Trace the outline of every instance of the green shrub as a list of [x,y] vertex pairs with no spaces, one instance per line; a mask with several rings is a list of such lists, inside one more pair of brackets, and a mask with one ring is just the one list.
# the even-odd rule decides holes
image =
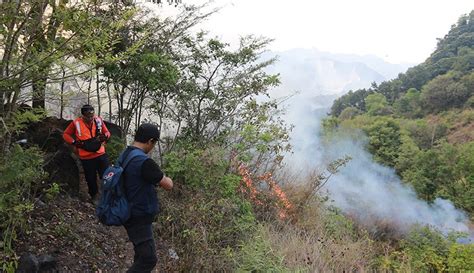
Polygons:
[[160,201],[164,206],[158,222],[162,225],[161,236],[165,238],[172,238],[172,243],[180,258],[178,264],[174,264],[173,268],[179,272],[211,272],[227,272],[235,268],[231,253],[237,252],[239,244],[253,234],[253,228],[256,222],[251,204],[239,198],[225,198],[216,192],[214,196],[201,190],[188,191],[188,187],[182,186],[181,193],[171,197],[164,194]]
[[352,221],[345,217],[340,210],[334,207],[330,206],[325,213],[325,217],[323,218],[324,222],[324,227],[327,234],[333,238],[340,240],[344,237],[350,237],[355,238],[354,227]]
[[433,230],[428,227],[415,227],[409,233],[400,243],[400,250],[392,252],[389,258],[380,260],[381,268],[399,272],[405,272],[409,271],[416,272],[471,272],[474,268],[474,245],[463,245],[456,243],[457,238],[462,237],[464,234],[456,233],[451,233],[446,236],[435,230]]
[[[224,151],[218,147],[213,147],[205,149],[199,148],[188,147],[166,154],[164,158],[165,162],[164,168],[165,168],[168,175],[178,181],[194,189],[210,189],[227,191],[229,187],[234,187],[239,184],[233,179],[224,178],[229,167],[229,162],[224,159]],[[227,182],[232,183],[235,185],[226,185]],[[218,185],[221,187],[216,187]]]
[[372,124],[365,128],[364,128],[369,138],[368,149],[374,156],[374,159],[379,162],[392,167],[395,166],[398,156],[401,143],[401,135],[400,128],[397,121],[393,119],[389,118],[380,118]]
[[449,241],[440,233],[427,227],[416,227],[409,233],[405,239],[401,241],[401,246],[408,255],[412,267],[417,271],[423,272],[433,270],[435,270],[439,272],[445,270],[446,264],[445,258],[447,257],[449,248]]
[[116,136],[112,135],[110,139],[107,144],[106,151],[108,156],[111,163],[115,163],[118,158],[118,157],[125,147],[125,141],[120,138]]
[[41,151],[35,147],[24,149],[16,144],[10,151],[7,158],[5,157],[0,159],[0,232],[3,235],[1,244],[2,268],[10,267],[13,254],[12,244],[16,238],[18,230],[25,230],[27,222],[27,214],[34,209],[34,196],[39,184],[47,176],[43,169],[43,155]]
[[253,234],[254,227],[256,222],[253,212],[252,205],[238,195],[238,188],[241,180],[240,176],[229,172],[229,162],[225,161],[222,150],[215,147],[204,149],[188,148],[166,154],[163,169],[168,176],[172,177],[175,183],[175,188],[171,195],[164,194],[161,199],[164,205],[158,221],[163,224],[162,236],[166,238],[173,238],[173,246],[177,251],[180,258],[178,264],[172,265],[176,270],[181,272],[198,271],[207,272],[212,271],[227,272],[235,268],[232,257],[234,253],[238,252],[239,244]]
[[467,108],[474,108],[474,96],[471,96],[466,102],[464,106]]
[[43,191],[45,195],[46,200],[51,201],[49,200],[53,200],[60,192],[60,185],[54,182],[55,183],[52,183],[48,189],[44,189]]
[[235,271],[238,272],[253,272],[257,273],[262,272],[291,272],[283,266],[283,257],[280,257],[274,249],[272,249],[272,246],[266,235],[265,231],[260,224],[256,227],[256,231],[254,235],[244,242],[240,250],[234,259],[237,267]]
[[448,267],[450,272],[474,272],[474,244],[453,244],[449,249],[448,263]]

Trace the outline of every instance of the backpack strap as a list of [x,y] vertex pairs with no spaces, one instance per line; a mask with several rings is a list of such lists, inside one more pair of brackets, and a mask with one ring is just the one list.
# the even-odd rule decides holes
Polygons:
[[[137,157],[144,153],[143,152],[142,150],[137,148],[138,149],[133,149],[125,155],[124,153],[123,158],[121,158],[117,161],[118,165],[122,167],[123,171],[123,179],[121,184],[121,188],[122,192],[127,197],[125,185],[126,183],[126,175],[125,170],[128,165],[131,161],[133,159],[136,157]],[[122,160],[125,159],[125,161],[122,166]],[[139,190],[141,190],[142,186],[141,185]]]
[[[131,161],[133,159],[137,156],[138,156],[143,153],[143,151],[137,148],[138,149],[133,149],[125,155],[124,154],[122,159],[121,157],[122,160],[119,159],[117,162],[123,169],[125,172],[125,169]],[[125,159],[125,160],[122,166],[122,161]]]
[[96,137],[100,135],[102,132],[102,128],[103,120],[102,120],[97,116],[98,117],[94,117],[94,121],[96,126],[96,135],[95,135]]

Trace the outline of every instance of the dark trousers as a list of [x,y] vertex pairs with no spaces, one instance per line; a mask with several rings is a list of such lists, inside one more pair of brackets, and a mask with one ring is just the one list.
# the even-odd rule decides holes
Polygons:
[[88,187],[88,192],[93,199],[97,194],[98,192],[97,177],[98,174],[101,179],[105,170],[109,165],[108,157],[106,153],[100,156],[92,159],[81,159],[82,164],[84,171],[85,177]]
[[124,226],[127,232],[129,239],[133,244],[134,248],[134,261],[131,267],[127,271],[128,273],[132,273],[138,272],[142,273],[147,272],[151,272],[154,268],[157,262],[156,248],[152,230],[152,217],[131,217]]

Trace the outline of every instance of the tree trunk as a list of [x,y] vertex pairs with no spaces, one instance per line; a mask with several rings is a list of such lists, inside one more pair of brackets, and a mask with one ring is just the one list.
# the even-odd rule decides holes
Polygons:
[[88,89],[87,94],[87,104],[91,105],[89,104],[91,104],[90,101],[91,94],[90,96],[91,90],[92,78],[92,74],[89,79]]
[[110,84],[108,80],[107,79],[106,87],[108,99],[109,111],[109,122],[112,122],[112,97],[110,91]]
[[39,79],[33,81],[32,85],[33,91],[33,98],[32,107],[35,108],[41,108],[45,109],[45,97],[47,73],[45,72],[46,68],[41,68],[42,71],[37,72],[41,75]]
[[[52,29],[48,28],[47,31],[47,37],[45,37],[44,31],[43,18],[49,1],[37,2],[37,6],[33,6],[34,11],[32,13],[32,17],[36,23],[33,27],[31,33],[30,39],[34,40],[33,44],[36,54],[38,54],[37,58],[41,58],[40,55],[47,49],[48,39],[54,38],[56,32]],[[45,98],[46,84],[49,72],[50,66],[51,65],[50,61],[45,61],[45,63],[39,63],[37,69],[36,74],[32,80],[33,96],[32,108],[41,108],[45,109]],[[48,26],[51,27],[55,24],[52,18]],[[55,5],[53,5],[52,13],[55,14]]]
[[63,74],[62,72],[62,77],[60,93],[60,119],[64,118],[63,117],[64,105],[64,89],[65,83],[64,79],[65,75],[65,70],[66,69],[62,68]]
[[96,69],[96,86],[97,100],[98,110],[97,112],[100,117],[101,114],[101,103],[100,94],[99,77],[99,69]]

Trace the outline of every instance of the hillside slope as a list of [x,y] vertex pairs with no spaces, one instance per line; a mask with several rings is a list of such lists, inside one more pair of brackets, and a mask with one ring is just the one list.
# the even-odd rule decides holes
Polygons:
[[331,110],[332,117],[325,121],[326,136],[336,131],[340,132],[355,129],[362,129],[368,136],[367,150],[371,152],[375,160],[387,166],[394,168],[400,177],[414,188],[418,196],[430,202],[438,198],[450,199],[458,207],[466,211],[474,217],[474,175],[474,137],[473,133],[474,123],[474,10],[470,14],[462,16],[445,37],[439,40],[436,49],[426,61],[412,68],[390,81],[386,81],[367,89],[361,89],[347,94],[334,101]]

